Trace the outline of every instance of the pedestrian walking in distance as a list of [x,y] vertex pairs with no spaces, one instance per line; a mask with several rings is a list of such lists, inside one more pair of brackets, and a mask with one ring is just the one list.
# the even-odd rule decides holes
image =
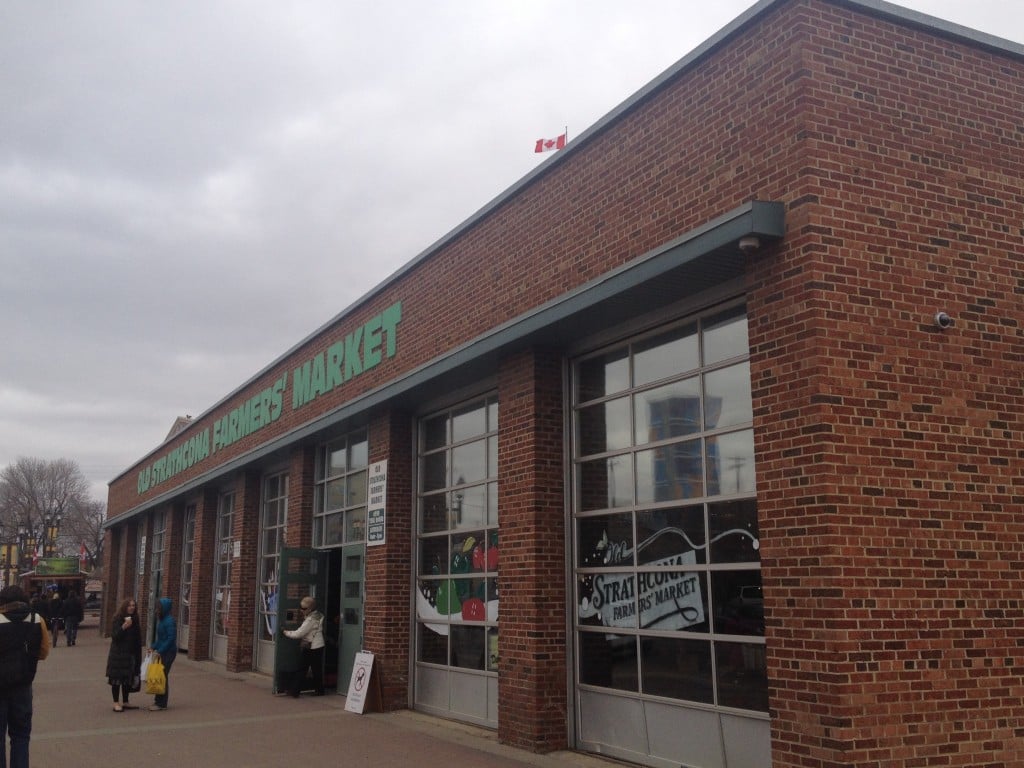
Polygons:
[[84,617],[84,611],[82,603],[78,596],[76,591],[72,590],[62,604],[61,610],[66,640],[68,646],[72,646],[76,645],[78,627]]

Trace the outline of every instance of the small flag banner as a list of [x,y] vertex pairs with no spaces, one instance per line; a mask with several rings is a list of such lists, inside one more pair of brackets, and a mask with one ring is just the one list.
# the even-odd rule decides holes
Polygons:
[[535,153],[540,153],[550,151],[559,150],[565,147],[567,139],[567,133],[564,133],[552,139],[537,139],[535,147]]

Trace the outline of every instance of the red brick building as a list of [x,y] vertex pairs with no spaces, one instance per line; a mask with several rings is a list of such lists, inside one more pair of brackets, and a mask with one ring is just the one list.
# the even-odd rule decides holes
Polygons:
[[302,594],[313,591],[331,620],[327,673],[344,694],[355,649],[371,650],[385,708],[411,708],[495,728],[501,741],[535,752],[571,747],[655,766],[1024,766],[1024,440],[1024,47],[876,1],[765,0],[744,14],[447,236],[111,481],[106,548],[107,594],[170,595],[183,603],[181,644],[192,657],[281,675],[292,662],[276,631]]

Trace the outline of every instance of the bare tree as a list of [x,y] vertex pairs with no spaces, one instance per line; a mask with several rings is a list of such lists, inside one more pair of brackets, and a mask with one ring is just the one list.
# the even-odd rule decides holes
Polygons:
[[55,541],[50,536],[71,521],[71,513],[78,513],[89,501],[89,485],[77,462],[68,459],[46,460],[35,458],[22,457],[0,470],[0,534],[6,542],[15,542],[26,533],[38,543],[51,543],[57,554],[61,554],[58,547],[65,536],[59,535]]
[[102,562],[104,537],[102,526],[106,516],[106,504],[102,502],[86,498],[72,505],[61,526],[60,539],[63,550],[70,555],[72,551],[79,554],[84,548],[85,560],[84,569],[91,572]]

